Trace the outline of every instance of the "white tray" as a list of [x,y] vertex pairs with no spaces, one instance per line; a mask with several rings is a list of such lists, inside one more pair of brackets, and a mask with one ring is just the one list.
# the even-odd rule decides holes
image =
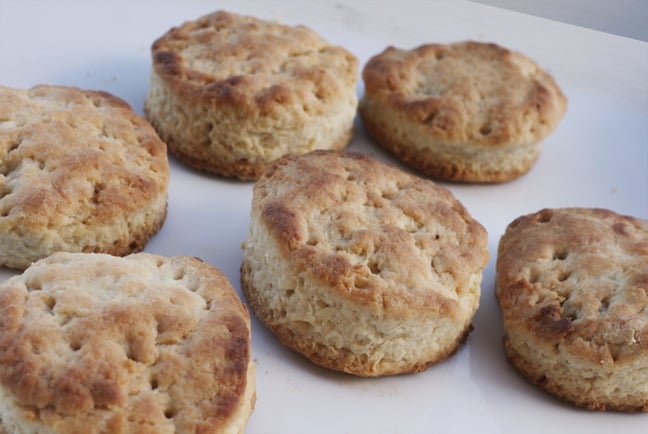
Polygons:
[[[253,356],[257,363],[257,403],[246,432],[253,434],[360,433],[544,433],[548,432],[644,434],[648,428],[648,415],[587,412],[564,404],[529,385],[507,364],[502,351],[502,326],[493,292],[496,245],[507,224],[517,216],[547,207],[575,206],[602,207],[648,220],[648,44],[552,21],[467,2],[381,1],[316,2],[290,1],[32,1],[0,0],[0,84],[24,88],[40,83],[62,84],[105,90],[125,99],[141,114],[148,85],[150,43],[170,27],[219,8],[311,27],[330,41],[347,47],[363,62],[389,45],[409,48],[427,42],[448,42],[469,39],[495,42],[525,53],[553,74],[569,98],[569,109],[557,131],[545,141],[540,159],[528,175],[508,184],[482,186],[445,184],[488,230],[491,261],[483,277],[481,306],[474,321],[475,329],[464,347],[450,359],[420,374],[367,380],[324,370],[283,348],[257,321],[253,321]],[[145,249],[156,254],[198,256],[220,268],[239,289],[240,244],[246,236],[252,184],[232,181],[191,171],[173,160],[168,218],[162,230]],[[351,148],[395,164],[395,160],[374,146],[359,123]],[[0,268],[0,280],[16,273]]]

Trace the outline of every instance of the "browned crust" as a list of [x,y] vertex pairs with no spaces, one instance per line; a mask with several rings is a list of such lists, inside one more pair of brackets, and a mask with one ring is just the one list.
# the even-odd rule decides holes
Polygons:
[[[100,252],[122,255],[141,250],[149,239],[162,227],[166,217],[166,199],[169,171],[165,144],[146,120],[135,113],[126,102],[105,92],[84,90],[72,87],[41,85],[25,91],[0,86],[0,118],[5,122],[14,122],[16,126],[0,130],[0,173],[5,176],[0,183],[0,230],[5,237],[18,237],[18,232],[26,239],[24,249],[36,240],[44,246],[49,242],[47,234],[54,229],[73,250],[89,252]],[[36,258],[21,258],[16,251],[11,258],[5,258],[6,265],[23,268]],[[129,229],[106,233],[105,226],[123,226],[125,221]],[[45,256],[53,251],[42,251],[39,257]],[[13,188],[7,182],[13,177]]]
[[[565,108],[566,98],[551,76],[538,67],[535,63],[523,55],[495,44],[468,41],[452,44],[429,44],[420,46],[412,50],[402,50],[391,47],[370,59],[363,70],[365,92],[407,113],[413,121],[425,123],[431,136],[442,142],[462,143],[468,140],[479,145],[499,147],[508,144],[520,144],[521,134],[526,134],[522,120],[529,116],[538,124],[533,136],[534,142],[551,130]],[[486,103],[486,107],[473,108],[486,111],[479,120],[492,122],[490,124],[471,124],[471,119],[466,118],[464,105]],[[411,92],[413,75],[430,79],[429,88],[420,88]],[[474,75],[485,73],[493,76],[477,77],[484,82],[471,84]],[[488,98],[495,98],[499,104],[489,104]],[[417,92],[432,95],[421,99]],[[480,90],[483,94],[473,95],[472,90]],[[435,66],[428,66],[425,62],[430,62]],[[468,63],[458,63],[457,59]],[[454,62],[446,66],[444,62]]]
[[302,26],[289,26],[252,17],[218,11],[173,28],[155,41],[152,47],[153,68],[150,87],[144,111],[174,155],[195,169],[247,180],[257,180],[269,163],[285,155],[301,154],[316,149],[343,149],[352,137],[354,119],[357,108],[356,88],[358,60],[342,47],[330,45],[314,32]]
[[[249,116],[266,115],[281,110],[281,106],[302,100],[302,91],[287,80],[267,83],[259,81],[264,72],[263,62],[272,65],[285,59],[275,58],[278,48],[287,47],[283,57],[299,56],[298,49],[308,49],[298,44],[303,40],[305,44],[313,44],[310,50],[319,50],[323,55],[332,56],[327,60],[333,60],[338,56],[351,65],[350,72],[357,63],[355,57],[341,47],[328,45],[305,26],[290,26],[223,11],[217,11],[171,29],[152,44],[153,67],[158,75],[179,95],[190,95],[191,99],[204,100],[210,103],[225,105],[236,111]],[[263,73],[248,73],[233,70],[228,74],[215,69],[209,72],[192,67],[188,62],[190,54],[184,54],[184,50],[192,45],[201,45],[207,50],[212,46],[212,51],[202,54],[205,59],[216,61],[231,58],[244,58],[248,54],[254,58]],[[291,69],[292,79],[307,81],[316,87],[315,91],[321,99],[334,101],[330,98],[339,88],[336,77],[324,71],[327,67],[338,69],[339,65],[316,64],[297,66]],[[219,32],[230,31],[238,35],[237,42],[221,39]]]
[[249,233],[244,245],[241,285],[250,307],[283,344],[301,353],[321,366],[360,376],[374,376],[418,372],[452,355],[464,340],[470,329],[470,323],[479,303],[481,273],[488,260],[486,231],[447,189],[361,154],[346,152],[316,151],[304,155],[281,158],[268,168],[254,187]]
[[596,390],[579,393],[572,390],[575,380],[563,378],[561,374],[543,371],[543,361],[531,359],[521,346],[528,346],[558,360],[557,366],[567,363],[577,367],[569,374],[576,378],[582,370],[586,375],[606,378],[620,369],[636,373],[648,364],[648,222],[602,209],[567,208],[544,210],[517,218],[508,227],[499,244],[497,267],[497,293],[502,311],[506,333],[505,348],[512,364],[538,386],[576,405],[595,410],[648,411],[648,396],[641,397],[641,392],[632,390],[635,386],[622,386],[607,395]]
[[510,163],[501,163],[496,170],[480,163],[486,158],[497,158],[498,151],[528,146],[539,142],[553,131],[566,110],[567,100],[552,77],[524,55],[493,44],[469,41],[453,44],[426,44],[411,50],[404,50],[390,47],[369,60],[363,70],[365,93],[360,103],[359,112],[367,129],[377,142],[415,168],[429,175],[448,180],[472,182],[501,182],[511,180],[528,171],[538,157],[537,150],[527,155],[523,152]]
[[[220,432],[233,426],[244,427],[255,400],[249,389],[254,387],[253,369],[251,372],[249,314],[224,275],[211,266],[195,258],[183,257],[165,258],[144,254],[123,258],[78,254],[55,254],[26,270],[24,279],[19,276],[0,286],[0,384],[17,402],[24,417],[32,417],[31,422],[47,427],[58,424],[57,429],[67,432],[120,432],[147,433],[154,429],[168,429],[169,423],[180,432]],[[115,277],[111,287],[95,288],[96,275]],[[39,315],[39,300],[44,300],[55,319],[49,319],[44,311]],[[125,261],[140,265],[142,275],[149,276],[152,281],[141,280],[131,272],[138,268]],[[84,297],[74,283],[87,286],[90,299]],[[114,291],[115,297],[108,301],[101,290]],[[75,299],[66,298],[66,291],[74,293]]]
[[[383,202],[377,196],[381,180],[392,177],[402,190],[401,211],[416,220],[419,226],[426,219],[440,219],[438,224],[453,232],[460,240],[452,258],[445,257],[459,280],[467,277],[462,273],[471,273],[486,264],[489,255],[485,247],[486,231],[448,190],[428,180],[421,179],[384,164],[364,154],[349,152],[315,151],[304,156],[286,157],[272,164],[255,186],[255,206],[259,207],[264,222],[283,250],[285,257],[299,269],[307,269],[310,274],[353,303],[373,306],[377,310],[407,317],[413,304],[423,311],[435,310],[449,315],[456,308],[455,302],[436,291],[392,291],[387,288],[372,287],[370,282],[358,283],[357,276],[371,273],[366,265],[361,266],[351,262],[346,255],[320,249],[310,244],[302,222],[306,209],[312,209],[325,213],[346,202],[342,191],[350,184],[368,185],[370,201]],[[342,249],[365,251],[371,243],[379,243],[380,248],[399,256],[410,249],[411,235],[398,228],[385,226],[367,229],[380,239],[370,241],[360,234],[356,242]],[[431,243],[438,243],[437,234],[425,233]],[[275,190],[273,200],[265,199],[265,190]],[[403,266],[407,266],[407,258],[403,258]],[[345,168],[345,159],[351,163]]]

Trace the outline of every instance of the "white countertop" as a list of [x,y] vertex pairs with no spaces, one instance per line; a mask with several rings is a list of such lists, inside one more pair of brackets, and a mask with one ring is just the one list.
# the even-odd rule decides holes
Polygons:
[[[510,183],[489,186],[445,184],[488,230],[491,261],[483,276],[481,305],[474,322],[475,329],[464,347],[450,359],[419,374],[368,380],[326,371],[281,347],[269,332],[253,320],[253,356],[257,363],[257,405],[246,432],[251,434],[356,433],[544,433],[548,432],[645,434],[648,414],[634,415],[586,412],[561,403],[533,387],[514,372],[503,356],[501,319],[494,297],[494,265],[498,240],[508,223],[516,217],[546,207],[577,206],[602,207],[648,220],[648,42],[472,2],[408,0],[302,2],[274,0],[172,1],[34,1],[0,0],[0,84],[24,88],[43,82],[106,90],[124,99],[141,113],[148,86],[151,42],[170,27],[219,8],[310,27],[332,42],[346,46],[362,63],[389,45],[412,47],[427,42],[447,42],[470,39],[494,42],[523,52],[553,74],[569,99],[569,110],[556,131],[544,142],[540,159],[528,174]],[[198,256],[221,269],[239,290],[240,243],[246,236],[252,185],[191,172],[173,159],[168,218],[162,230],[145,248],[153,254]],[[375,146],[359,123],[351,148],[394,164],[399,163]],[[16,272],[0,268],[0,280]]]

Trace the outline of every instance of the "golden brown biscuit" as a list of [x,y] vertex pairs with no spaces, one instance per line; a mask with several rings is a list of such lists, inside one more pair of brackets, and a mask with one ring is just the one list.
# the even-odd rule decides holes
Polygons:
[[434,44],[424,45],[412,50],[404,50],[391,47],[370,59],[363,71],[365,90],[359,111],[364,124],[376,141],[411,166],[431,176],[446,180],[483,183],[509,181],[527,172],[537,159],[543,139],[553,131],[566,110],[566,98],[552,77],[524,55],[493,44],[473,42],[463,42],[448,45]]
[[316,149],[342,149],[351,138],[356,108],[357,59],[343,48],[330,45],[315,33],[302,26],[290,26],[220,11],[171,29],[154,43],[152,48],[153,64],[145,112],[174,155],[194,168],[243,179],[257,179],[270,162],[284,155],[299,154]]
[[511,363],[536,385],[567,401],[592,410],[648,411],[648,222],[601,209],[566,208],[545,210],[518,218],[511,223],[500,241],[497,265],[497,291],[504,319],[506,352]]
[[148,240],[161,228],[166,216],[169,169],[165,145],[145,119],[139,116],[123,101],[107,93],[60,86],[38,86],[26,91],[0,86],[0,265],[24,269],[34,261],[57,251],[100,252],[121,255],[142,249]]
[[0,416],[9,431],[15,434],[34,433],[242,433],[255,402],[254,366],[250,358],[250,326],[248,313],[225,276],[213,267],[195,258],[185,257],[166,258],[143,253],[120,257],[101,254],[57,253],[35,263],[21,274],[0,285]]
[[473,316],[478,306],[482,271],[488,260],[486,231],[446,189],[360,154],[316,151],[302,156],[286,157],[271,165],[254,187],[249,233],[245,242],[241,278],[242,288],[251,308],[282,343],[324,367],[362,376],[375,376],[421,371],[453,354],[469,333]]

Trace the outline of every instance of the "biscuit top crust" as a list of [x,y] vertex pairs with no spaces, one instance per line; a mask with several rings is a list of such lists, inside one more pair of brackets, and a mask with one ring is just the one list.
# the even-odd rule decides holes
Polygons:
[[562,209],[547,209],[514,220],[508,227],[500,242],[497,269],[498,294],[508,329],[515,327],[525,330],[546,345],[566,350],[598,366],[628,363],[639,357],[648,357],[648,222],[601,209],[566,208]]
[[0,285],[0,385],[17,404],[27,421],[41,423],[56,432],[75,433],[126,433],[221,432],[238,406],[245,387],[249,356],[249,315],[227,280],[218,270],[195,258],[183,257],[164,258],[143,253],[122,258],[103,254],[57,253],[37,262],[21,274]]
[[139,209],[166,193],[169,174],[166,146],[146,120],[135,113],[127,103],[105,92],[80,90],[72,87],[50,86],[38,86],[26,91],[0,86],[0,228],[18,228],[26,234],[69,225],[93,225],[102,223]]
[[291,106],[296,110],[308,113],[336,107],[341,99],[345,100],[350,86],[354,91],[358,70],[358,60],[342,47],[330,45],[315,33],[304,26],[290,26],[220,11],[171,29],[152,44],[153,70],[178,93],[193,95],[197,98],[231,106],[247,115],[277,113]]
[[479,274],[488,261],[487,238],[486,231],[446,189],[428,180],[421,179],[361,154],[316,151],[299,157],[287,157],[273,164],[254,187],[253,212],[257,212],[287,258],[296,268],[355,303],[368,306],[376,312],[385,312],[405,318],[432,310],[451,316],[461,310],[457,306],[474,286],[474,274]]
[[363,70],[366,100],[385,105],[402,112],[412,121],[420,124],[430,136],[444,143],[470,144],[489,147],[532,144],[538,142],[554,130],[566,110],[567,100],[552,77],[524,55],[493,44],[467,41],[448,45],[435,44],[423,45],[410,51],[391,47],[370,59]]

